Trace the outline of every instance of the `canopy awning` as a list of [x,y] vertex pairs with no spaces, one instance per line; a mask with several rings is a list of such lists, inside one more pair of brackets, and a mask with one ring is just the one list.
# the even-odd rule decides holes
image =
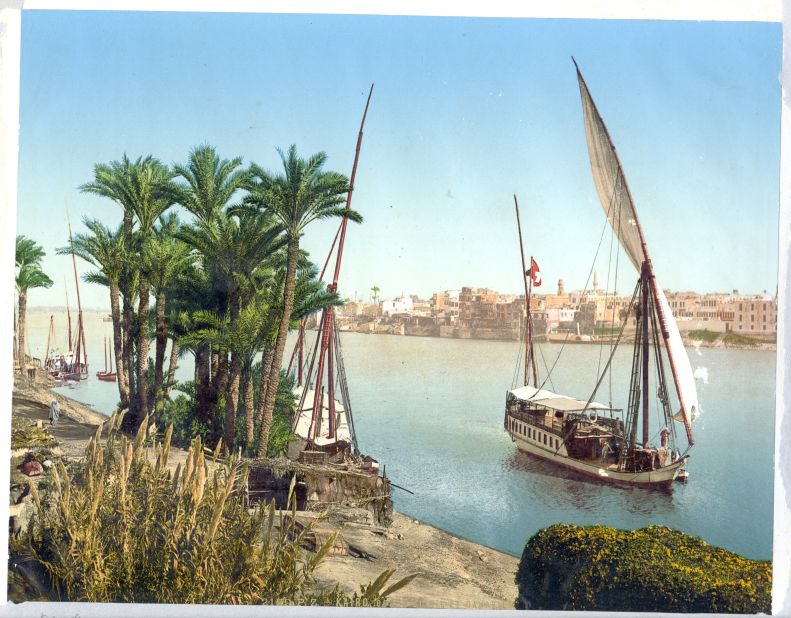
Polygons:
[[[319,446],[324,446],[338,442],[352,443],[351,433],[349,427],[346,413],[341,403],[335,400],[336,429],[334,438],[328,438],[329,424],[329,398],[326,392],[323,398],[318,426],[313,442]],[[296,423],[295,434],[307,441],[312,414],[315,391],[310,388],[305,395],[305,399],[302,409],[297,411],[298,417]],[[302,394],[303,387],[298,387],[293,390],[298,402]]]
[[554,393],[550,391],[533,387],[527,385],[510,391],[511,394],[520,400],[537,404],[555,410],[569,412],[587,410],[610,410],[615,408],[596,402],[589,403],[567,396]]

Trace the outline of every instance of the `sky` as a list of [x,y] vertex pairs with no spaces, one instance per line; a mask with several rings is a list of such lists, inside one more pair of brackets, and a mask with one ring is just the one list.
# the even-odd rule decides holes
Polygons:
[[[576,59],[618,150],[644,230],[659,282],[665,289],[775,294],[777,282],[781,25],[760,23],[363,16],[35,11],[24,11],[22,25],[18,232],[39,241],[47,251],[43,269],[56,281],[52,289],[31,291],[30,306],[64,305],[64,279],[74,297],[70,258],[55,255],[55,248],[67,245],[66,210],[77,233],[85,216],[119,224],[121,212],[112,202],[79,192],[97,163],[150,154],[169,164],[185,161],[192,146],[212,143],[223,158],[239,157],[277,172],[280,164],[276,149],[295,143],[302,157],[325,150],[328,169],[350,174],[358,128],[370,83],[375,82],[352,203],[365,222],[349,227],[340,284],[343,295],[368,299],[375,284],[383,298],[475,286],[519,294],[522,283],[512,195],[519,196],[526,250],[539,264],[549,294],[562,277],[567,290],[583,288],[593,267],[605,283],[610,242],[592,180],[572,55]],[[338,223],[313,223],[302,240],[315,262],[323,263]],[[84,307],[108,308],[107,289],[87,284],[80,286]],[[621,259],[617,288],[630,293],[637,273]]]

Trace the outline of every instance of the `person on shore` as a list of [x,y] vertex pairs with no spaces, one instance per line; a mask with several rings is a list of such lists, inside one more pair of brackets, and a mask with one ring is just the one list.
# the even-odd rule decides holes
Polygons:
[[50,406],[49,417],[51,425],[55,425],[59,418],[60,411],[59,404],[57,399],[53,399]]

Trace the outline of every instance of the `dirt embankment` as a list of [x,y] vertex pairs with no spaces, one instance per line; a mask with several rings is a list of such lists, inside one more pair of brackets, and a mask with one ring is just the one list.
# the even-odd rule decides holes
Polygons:
[[[390,597],[390,607],[496,609],[513,609],[517,593],[515,578],[519,558],[462,539],[396,512],[391,526],[384,528],[375,523],[368,510],[350,507],[336,506],[320,526],[329,533],[338,532],[348,550],[344,555],[329,555],[316,573],[316,585],[321,587],[337,585],[350,592],[359,591],[359,585],[373,580],[385,569],[397,570],[390,583],[413,573],[419,577]],[[58,443],[56,452],[66,459],[81,457],[89,440],[106,417],[75,401],[50,391],[47,381],[28,382],[20,376],[16,381],[12,409],[13,417],[34,424],[39,421]],[[61,418],[55,426],[50,426],[48,419],[49,403],[57,396],[61,410]],[[173,467],[185,459],[186,451],[172,447],[169,464]],[[310,519],[318,515],[314,512],[300,512],[299,517]]]

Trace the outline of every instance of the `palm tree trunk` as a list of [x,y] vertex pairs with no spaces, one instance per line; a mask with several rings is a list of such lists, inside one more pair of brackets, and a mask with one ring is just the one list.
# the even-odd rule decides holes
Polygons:
[[150,289],[148,278],[141,272],[139,286],[138,324],[137,369],[138,397],[139,403],[136,424],[149,412],[148,385],[148,364],[149,342],[148,314]]
[[27,363],[26,346],[26,312],[27,290],[20,290],[18,300],[18,359],[21,372],[25,373]]
[[230,453],[233,448],[234,442],[236,410],[238,404],[240,388],[241,362],[238,353],[233,353],[231,359],[230,377],[228,381],[225,410],[225,416],[224,435],[223,440]]
[[254,440],[254,415],[255,411],[254,402],[254,382],[252,372],[252,367],[248,367],[245,377],[244,399],[245,419],[245,446],[248,451],[253,448]]
[[177,367],[180,348],[179,342],[175,339],[171,339],[171,347],[168,372],[166,377],[163,400],[169,399],[175,382],[175,372]]
[[113,348],[120,402],[121,410],[129,408],[129,393],[128,376],[123,355],[123,350],[120,309],[119,302],[119,285],[118,281],[111,281],[110,285],[111,303],[111,313],[113,328]]
[[[129,407],[132,412],[138,408],[137,393],[133,361],[133,292],[132,271],[134,267],[130,262],[124,270],[119,281],[119,287],[123,302],[123,343],[122,348],[123,362],[118,368],[123,370],[124,376],[123,380],[127,387]],[[132,213],[125,209],[123,219],[124,240],[127,246],[131,246],[133,229]]]
[[211,353],[208,346],[203,345],[198,347],[196,354],[196,382],[197,404],[197,413],[198,417],[202,422],[207,423],[209,418],[211,388],[210,379]]
[[136,409],[138,405],[136,383],[133,361],[133,317],[132,298],[131,294],[123,294],[122,288],[123,310],[123,361],[122,366],[124,374],[124,381],[127,386],[129,397],[130,409]]
[[299,254],[299,237],[295,235],[289,240],[287,258],[287,266],[284,293],[283,312],[279,327],[265,400],[258,445],[258,457],[266,457],[268,441],[274,409],[275,401],[280,379],[280,373],[293,307],[296,278],[296,272]]
[[259,419],[263,417],[264,403],[266,399],[266,392],[270,382],[269,378],[271,371],[272,363],[274,356],[274,347],[270,346],[264,350],[262,358],[261,369],[261,378],[258,401],[257,403],[256,414]]
[[159,410],[165,400],[162,392],[164,368],[164,360],[167,343],[167,325],[165,317],[165,294],[163,290],[157,290],[156,301],[156,339],[155,362],[153,393],[153,397],[158,410]]

